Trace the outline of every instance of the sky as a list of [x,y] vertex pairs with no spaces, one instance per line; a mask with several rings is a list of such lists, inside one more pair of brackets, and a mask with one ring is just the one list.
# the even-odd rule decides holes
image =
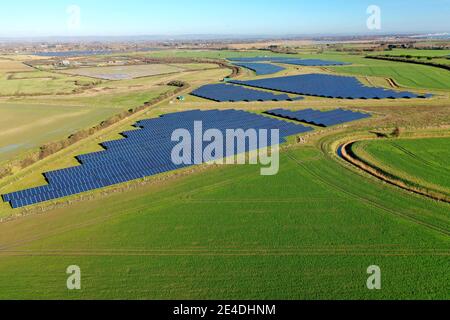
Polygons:
[[[0,2],[0,37],[84,36],[174,35],[201,34],[234,35],[286,35],[400,33],[417,33],[450,32],[450,0],[267,0],[70,0],[15,0]],[[372,16],[366,11],[370,5],[377,5],[380,10],[379,28],[369,29],[366,22]]]

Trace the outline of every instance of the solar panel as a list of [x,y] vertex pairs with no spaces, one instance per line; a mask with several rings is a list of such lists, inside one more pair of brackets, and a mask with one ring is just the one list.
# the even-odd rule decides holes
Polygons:
[[[174,164],[172,160],[172,151],[176,144],[171,138],[174,129],[186,129],[194,136],[194,121],[202,121],[204,130],[215,128],[225,135],[227,129],[279,129],[281,142],[285,142],[285,137],[310,131],[312,128],[244,111],[230,110],[222,111],[214,110],[204,111],[195,110],[165,115],[154,119],[141,120],[135,124],[136,130],[123,133],[124,139],[106,142],[102,144],[106,149],[102,151],[76,156],[81,165],[43,173],[49,184],[46,185],[2,195],[3,201],[10,203],[13,208],[18,208],[101,188],[125,182],[187,167],[194,164]],[[244,141],[245,152],[266,146],[265,141],[258,141],[257,145],[251,147],[248,141]],[[223,149],[221,153],[210,155],[201,162],[205,162],[223,158],[227,150]],[[202,149],[192,141],[191,147],[197,147],[200,153],[208,143],[202,142]],[[234,150],[230,150],[235,155],[242,152],[236,143]],[[279,142],[269,139],[266,145],[270,146]],[[195,152],[191,156],[191,163],[194,163]]]
[[308,109],[297,111],[293,111],[282,109],[275,109],[273,110],[266,111],[266,114],[277,116],[282,118],[304,122],[315,125],[325,127],[341,124],[363,119],[371,117],[371,115],[369,114],[340,109],[328,111],[323,112],[318,110]]
[[301,75],[254,80],[244,81],[240,81],[234,80],[229,82],[234,84],[257,88],[284,92],[293,94],[314,96],[331,98],[350,99],[380,99],[389,98],[393,99],[402,98],[426,98],[430,95],[422,95],[409,92],[401,92],[380,88],[364,86],[358,79],[354,77],[320,74],[308,74],[306,75]]
[[191,91],[191,95],[214,101],[219,102],[240,102],[245,101],[249,102],[256,101],[288,101],[292,99],[286,94],[274,94],[270,92],[263,91],[250,89],[239,86],[230,85],[226,84],[213,84],[203,86],[192,92]]
[[274,74],[281,71],[285,70],[285,68],[271,64],[267,63],[235,63],[235,65],[243,67],[251,70],[255,72],[258,76],[261,75],[267,75]]

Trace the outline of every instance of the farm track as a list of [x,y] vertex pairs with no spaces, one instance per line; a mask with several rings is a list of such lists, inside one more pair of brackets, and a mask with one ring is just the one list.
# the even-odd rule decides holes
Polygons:
[[422,226],[446,236],[450,236],[450,232],[449,230],[433,224],[425,222],[419,219],[413,217],[407,214],[388,208],[383,205],[365,197],[349,191],[343,188],[337,184],[333,183],[319,175],[309,168],[302,162],[296,159],[297,158],[288,152],[288,156],[306,171],[313,176],[318,180],[332,188],[369,205],[375,207],[384,211],[392,215],[406,219],[418,225]]
[[[447,195],[437,190],[423,189],[423,186],[415,187],[413,182],[395,176],[381,168],[376,166],[361,158],[352,152],[347,152],[347,149],[352,147],[357,141],[353,141],[348,143],[347,143],[340,147],[343,159],[352,165],[378,179],[393,186],[415,194],[432,200],[446,203],[450,203],[450,200]],[[413,159],[423,163],[420,159],[413,154]],[[431,166],[424,162],[424,165],[431,167]]]

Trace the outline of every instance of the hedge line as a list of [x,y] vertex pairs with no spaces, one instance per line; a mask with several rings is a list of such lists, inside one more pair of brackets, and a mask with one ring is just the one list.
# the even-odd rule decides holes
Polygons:
[[423,65],[435,67],[443,69],[450,71],[450,65],[439,64],[437,63],[420,61],[416,60],[412,60],[400,57],[386,56],[367,56],[364,58],[379,60],[391,61],[409,63]]

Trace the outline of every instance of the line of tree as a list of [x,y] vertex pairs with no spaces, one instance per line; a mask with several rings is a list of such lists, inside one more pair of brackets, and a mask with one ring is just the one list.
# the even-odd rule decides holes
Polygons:
[[450,71],[450,65],[441,64],[432,62],[421,61],[404,58],[400,56],[387,56],[381,55],[383,56],[366,56],[365,58],[369,59],[382,60],[389,61],[402,62],[416,64],[430,66],[439,68],[444,69]]

